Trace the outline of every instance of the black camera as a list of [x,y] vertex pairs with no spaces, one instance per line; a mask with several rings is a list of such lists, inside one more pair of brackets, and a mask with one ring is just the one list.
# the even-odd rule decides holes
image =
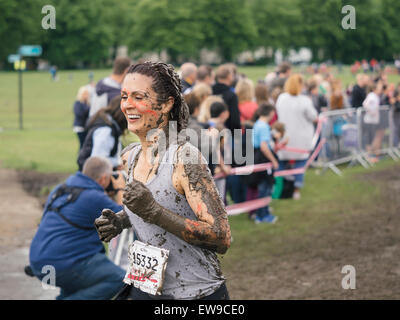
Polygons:
[[[112,180],[111,179],[109,184],[105,189],[107,193],[111,192],[115,192],[117,190],[114,187]],[[121,174],[121,173],[117,171],[113,171],[111,175],[114,179],[118,179],[120,174]]]
[[[112,180],[113,179],[110,179],[110,183],[109,184],[105,189],[107,193],[112,192],[116,191],[115,190]],[[117,179],[119,177],[119,173],[114,171],[113,171],[111,176],[115,179]]]

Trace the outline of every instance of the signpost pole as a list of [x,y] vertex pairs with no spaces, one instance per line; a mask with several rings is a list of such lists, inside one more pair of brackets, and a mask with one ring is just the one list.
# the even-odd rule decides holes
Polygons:
[[18,54],[13,54],[8,56],[8,63],[14,63],[14,68],[16,69],[18,65],[18,84],[19,114],[19,129],[23,131],[23,92],[22,69],[25,69],[25,62],[21,59],[25,56],[32,57],[36,57],[42,55],[42,47],[39,45],[23,45],[19,47]]
[[18,84],[19,90],[19,129],[22,130],[23,130],[23,113],[22,88],[22,71],[21,64],[20,62],[20,67],[18,71],[18,80],[19,86]]

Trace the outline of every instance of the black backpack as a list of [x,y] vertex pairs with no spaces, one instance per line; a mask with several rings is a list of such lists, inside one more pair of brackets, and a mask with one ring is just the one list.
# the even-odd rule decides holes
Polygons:
[[[285,176],[283,180],[283,186],[280,198],[283,199],[288,199],[293,197],[294,189],[295,189],[294,185],[295,181],[295,177],[290,175],[289,176]],[[294,167],[292,164],[288,163],[285,169],[294,169]]]
[[[274,171],[275,170],[271,169],[269,170],[261,171],[252,173],[247,175],[243,175],[243,180],[245,184],[252,188],[256,188],[262,181],[268,181],[269,184],[272,185],[274,184]],[[254,151],[254,164],[257,164],[270,163],[270,162],[265,156],[262,152],[260,148],[255,148]]]
[[84,142],[78,156],[77,163],[78,163],[79,171],[82,171],[83,165],[85,161],[89,158],[92,152],[93,146],[93,135],[95,130],[101,127],[110,127],[112,131],[112,135],[114,138],[114,144],[113,148],[110,152],[109,156],[112,157],[117,153],[118,149],[119,142],[119,138],[121,134],[121,131],[117,123],[113,119],[111,125],[107,124],[103,119],[99,119],[85,130],[88,132],[85,138]]
[[283,187],[282,192],[280,198],[283,199],[293,198],[294,188],[295,190],[294,185],[295,180],[293,179],[288,179],[288,177],[285,177],[283,181]]
[[[64,216],[60,211],[61,208],[70,203],[72,203],[77,200],[81,192],[85,190],[84,188],[70,187],[65,184],[60,185],[52,196],[49,202],[46,206],[44,210],[43,218],[47,212],[51,211],[55,212],[66,222],[72,226],[79,229],[86,230],[92,230],[96,227],[89,227],[81,226],[73,222]],[[56,199],[65,194],[69,194],[68,195],[66,202],[61,205],[57,207],[53,207],[53,204]],[[24,271],[27,276],[33,277],[35,276],[30,265],[26,265],[24,268]]]
[[[68,204],[75,202],[83,191],[87,189],[83,188],[67,186],[66,184],[61,184],[56,190],[53,194],[49,202],[46,206],[44,210],[43,218],[47,212],[51,211],[55,212],[66,222],[72,226],[79,229],[84,230],[92,230],[96,227],[88,227],[79,225],[73,222],[62,214],[60,211],[60,209]],[[62,204],[56,207],[52,205],[56,199],[67,194],[68,194],[66,201]]]

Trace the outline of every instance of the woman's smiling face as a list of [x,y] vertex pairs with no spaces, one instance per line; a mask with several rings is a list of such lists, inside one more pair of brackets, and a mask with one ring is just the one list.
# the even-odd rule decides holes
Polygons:
[[157,94],[152,87],[153,78],[137,73],[128,73],[125,78],[122,85],[121,96],[121,109],[125,116],[128,123],[128,130],[139,135],[145,135],[149,130],[158,128],[167,116],[168,113],[172,106],[168,107],[169,103],[158,104]]

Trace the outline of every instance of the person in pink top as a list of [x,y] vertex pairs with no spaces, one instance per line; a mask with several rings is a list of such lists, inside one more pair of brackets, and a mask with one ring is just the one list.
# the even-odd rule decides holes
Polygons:
[[[255,91],[253,82],[247,78],[241,78],[238,82],[235,88],[235,91],[238,97],[240,117],[241,125],[243,129],[249,129],[253,127],[254,117],[256,112],[258,108],[258,105],[255,101]],[[246,201],[254,200],[258,198],[258,192],[257,187],[251,186],[247,186],[246,197]],[[250,218],[255,218],[255,210],[248,213]]]
[[253,118],[254,114],[258,107],[258,104],[254,100],[254,85],[251,79],[245,78],[241,78],[238,82],[235,88],[235,91],[238,97],[239,102],[240,120],[243,128],[247,125],[252,125],[251,119]]

